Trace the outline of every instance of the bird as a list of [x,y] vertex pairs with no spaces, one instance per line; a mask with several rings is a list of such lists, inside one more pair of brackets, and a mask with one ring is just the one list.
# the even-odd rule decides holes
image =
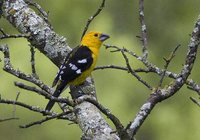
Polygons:
[[[93,31],[89,31],[91,32],[86,33],[82,38],[79,45],[73,49],[65,59],[63,63],[60,67],[56,76],[53,82],[52,87],[57,86],[52,96],[57,97],[68,87],[71,85],[76,86],[83,84],[83,83],[88,76],[90,76],[96,64],[99,54],[100,48],[103,42],[109,38],[110,38],[109,35],[99,32]],[[50,100],[47,105],[45,109],[45,110],[50,111],[55,103],[55,101],[51,100]]]

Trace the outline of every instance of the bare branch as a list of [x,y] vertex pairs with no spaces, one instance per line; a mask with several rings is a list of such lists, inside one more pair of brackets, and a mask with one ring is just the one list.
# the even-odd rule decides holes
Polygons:
[[[14,100],[13,105],[12,117],[7,118],[3,119],[0,119],[0,122],[8,121],[13,120],[18,120],[19,118],[14,116],[16,116],[16,107],[15,102],[17,102],[18,98],[19,98],[20,92],[17,92],[17,95],[15,101]],[[1,101],[1,97],[0,99]]]
[[189,85],[188,88],[189,89],[196,91],[200,97],[200,86],[191,79],[190,79],[188,80],[187,80],[186,84]]
[[116,69],[121,70],[128,71],[128,68],[120,66],[112,65],[108,65],[106,66],[98,66],[93,70],[97,70],[110,69]]
[[152,87],[138,75],[136,73],[131,67],[129,63],[129,61],[127,57],[124,52],[128,52],[129,54],[134,55],[137,59],[141,60],[141,58],[134,53],[130,51],[125,48],[122,48],[122,49],[116,46],[108,45],[103,45],[106,46],[106,49],[110,48],[114,48],[116,50],[110,52],[116,52],[120,51],[122,54],[126,62],[127,68],[129,73],[130,72],[135,78],[136,76],[136,79],[146,86],[148,88],[151,90],[152,90]]
[[0,52],[1,50],[4,54],[4,67],[3,69],[7,72],[19,78],[30,82],[38,86],[42,89],[49,93],[53,93],[52,89],[48,86],[46,85],[40,80],[31,75],[28,75],[18,70],[15,70],[12,66],[10,62],[10,56],[9,49],[7,45],[0,45]]
[[97,11],[88,19],[85,27],[84,26],[84,30],[82,34],[81,38],[81,40],[87,31],[89,27],[89,26],[93,20],[94,20],[96,16],[98,16],[103,9],[105,5],[105,0],[102,0],[102,2]]
[[21,128],[27,128],[31,127],[35,125],[41,125],[41,124],[50,120],[58,118],[56,119],[58,119],[64,115],[66,115],[73,112],[70,112],[72,111],[68,112],[63,112],[59,114],[53,114],[52,116],[48,116],[45,118],[41,120],[29,123],[30,124],[22,125],[18,126]]
[[162,84],[165,76],[165,74],[170,63],[174,57],[177,50],[180,46],[179,44],[172,52],[168,58],[162,58],[165,60],[166,64],[164,66],[164,71],[161,77],[158,87],[161,87]]
[[32,0],[25,0],[26,3],[35,7],[42,15],[44,17],[47,19],[48,17],[48,13],[38,4]]
[[109,45],[105,44],[103,45],[107,48],[105,49],[116,49],[114,50],[109,51],[112,52],[121,52],[122,50],[127,53],[133,56],[138,60],[139,60],[144,63],[146,63],[146,61],[149,62],[147,60],[143,60],[141,56],[140,58],[136,53],[125,48],[121,48],[114,45]]
[[129,136],[134,136],[138,130],[150,113],[154,107],[157,103],[162,101],[174,95],[185,83],[193,67],[194,62],[196,57],[198,45],[199,45],[200,33],[200,15],[196,22],[194,30],[193,30],[190,42],[188,46],[188,50],[186,58],[185,63],[182,70],[179,75],[172,84],[169,84],[168,87],[167,87],[163,89],[157,89],[154,91],[152,93],[148,100],[147,100],[145,104],[143,104],[135,118],[127,127],[127,130],[129,134]]
[[21,102],[10,100],[0,99],[0,104],[14,104],[22,107],[32,111],[35,112],[42,113],[44,115],[50,115],[55,114],[47,111],[45,111],[45,110],[40,108],[36,106],[31,106],[27,104]]
[[[16,108],[15,102],[13,105],[13,118],[15,118]],[[16,103],[19,97],[20,93],[21,92],[17,92],[17,95],[15,101]]]
[[3,122],[13,120],[18,120],[20,119],[16,117],[12,117],[10,118],[0,119],[0,122]]
[[[105,66],[98,66],[93,70],[100,70],[109,69],[113,69],[125,71],[129,72],[128,68],[126,67],[119,66],[115,65],[109,65]],[[134,69],[134,71],[139,73],[140,72],[149,73],[150,72],[154,72],[148,69],[138,68],[139,69]]]
[[46,23],[50,26],[51,29],[53,29],[53,28],[50,23],[48,19],[49,13],[50,12],[47,12],[37,3],[32,0],[25,0],[25,2],[29,5],[33,6],[39,11],[42,16],[42,17]]
[[0,29],[0,33],[1,31],[2,35],[0,35],[0,39],[4,39],[15,38],[28,38],[29,36],[29,34],[9,34],[5,33],[3,29],[1,27]]
[[36,72],[35,63],[35,53],[34,46],[30,45],[31,59],[30,63],[31,61],[32,74],[34,77],[39,78]]
[[196,101],[198,100],[192,97],[189,98],[194,102],[194,103],[200,107],[200,102],[198,101]]
[[147,59],[148,55],[147,44],[148,44],[147,39],[147,30],[146,25],[144,19],[144,0],[139,0],[139,18],[141,26],[141,30],[142,44],[143,46],[142,47],[143,55],[143,59]]
[[32,91],[39,94],[40,95],[42,95],[46,98],[54,101],[57,102],[65,103],[70,106],[74,106],[74,105],[73,101],[70,100],[65,98],[59,97],[57,98],[53,96],[50,94],[49,94],[46,92],[42,90],[40,90],[35,87],[28,86],[20,82],[14,82],[15,86],[19,86],[17,87],[27,90]]
[[[124,47],[124,52],[126,52],[134,57],[138,60],[142,62],[147,68],[148,69],[136,69],[135,72],[143,72],[147,73],[152,72],[158,74],[159,76],[163,76],[164,73],[166,77],[169,77],[174,79],[178,78],[179,74],[174,73],[170,71],[163,69],[160,68],[153,64],[147,60],[145,60],[138,56],[136,53],[129,50],[125,48]],[[186,84],[192,88],[200,95],[200,87],[196,82],[191,79],[187,79]],[[122,50],[122,49],[114,45],[109,45],[105,44],[103,45],[107,48],[105,49],[113,48],[116,50],[112,51],[110,52],[118,52]],[[98,68],[97,66],[97,70],[98,69],[112,68],[114,66],[110,65],[112,66],[106,66]],[[117,67],[113,69],[116,69],[128,71],[124,68],[121,68],[117,66]]]
[[131,67],[129,63],[129,61],[126,55],[125,54],[123,48],[121,51],[124,58],[126,62],[127,66],[128,69],[131,74],[135,77],[136,77],[136,79],[146,86],[148,88],[151,90],[152,90],[152,87],[138,75],[136,73]]

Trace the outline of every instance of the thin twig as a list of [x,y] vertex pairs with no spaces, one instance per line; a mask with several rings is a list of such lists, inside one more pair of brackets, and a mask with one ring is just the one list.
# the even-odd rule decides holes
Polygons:
[[102,2],[97,11],[88,19],[85,27],[84,26],[84,30],[82,34],[81,39],[82,39],[86,32],[87,32],[88,28],[91,23],[95,18],[97,16],[98,16],[103,9],[105,5],[105,0],[102,0]]
[[53,96],[50,94],[49,94],[46,92],[42,90],[38,89],[35,87],[29,86],[24,84],[20,82],[14,82],[15,86],[19,86],[17,87],[27,90],[32,91],[39,94],[44,96],[46,98],[54,101],[57,102],[65,103],[70,106],[74,106],[74,105],[73,101],[70,100],[66,98],[59,97],[57,98]]
[[141,58],[143,57],[139,57],[136,53],[125,48],[121,48],[114,45],[109,45],[105,44],[103,45],[107,48],[105,49],[115,49],[110,51],[111,52],[121,52],[122,50],[127,53],[133,56],[138,60],[142,61],[144,64],[144,61],[147,61]]
[[181,45],[177,45],[175,49],[173,50],[168,58],[162,58],[165,60],[164,71],[162,75],[161,76],[161,77],[158,87],[161,87],[165,76],[165,74],[170,63],[174,57],[177,50],[180,46]]
[[4,99],[0,99],[0,104],[12,104],[10,105],[14,104],[22,107],[30,110],[34,112],[42,113],[44,115],[51,115],[56,114],[54,112],[50,112],[46,111],[45,110],[40,108],[36,106],[32,106],[18,101],[8,100]]
[[69,111],[67,112],[63,112],[59,114],[55,114],[51,116],[48,116],[41,120],[29,123],[30,124],[22,125],[18,126],[21,128],[27,128],[31,127],[35,125],[41,125],[43,123],[53,119],[59,118],[64,115],[66,115],[73,112]]
[[3,29],[1,28],[0,27],[0,31],[2,35],[0,35],[0,39],[4,39],[15,38],[28,38],[29,36],[29,34],[9,34],[5,33]]
[[152,90],[153,88],[145,81],[138,75],[137,74],[131,67],[129,63],[129,61],[123,50],[121,50],[121,52],[126,62],[127,67],[130,73],[135,77],[136,77],[136,79],[146,86],[148,89]]
[[[125,71],[129,72],[129,69],[126,67],[114,65],[107,65],[105,66],[99,66],[95,67],[94,71],[95,70],[100,70],[109,69],[113,69]],[[141,72],[149,73],[150,72],[154,72],[149,69],[139,68],[138,69],[134,69],[134,71],[138,73]]]
[[199,96],[200,96],[200,86],[191,79],[189,79],[186,84],[190,86],[187,86],[187,88],[191,90],[196,91]]
[[38,78],[38,76],[36,72],[35,63],[35,53],[34,46],[30,45],[31,58],[30,63],[31,61],[32,75],[37,78]]
[[99,70],[108,69],[116,69],[121,70],[128,71],[128,69],[129,68],[120,66],[112,65],[109,65],[105,66],[99,66],[95,67],[94,71],[95,70]]
[[143,57],[143,59],[147,59],[148,55],[147,44],[148,43],[147,40],[147,30],[144,18],[144,0],[139,0],[139,18],[141,26],[141,31],[142,43],[143,47],[142,45]]
[[[16,108],[16,106],[14,102],[13,107],[13,118],[15,118]],[[19,97],[20,93],[21,92],[17,92],[17,95],[15,99],[15,103],[17,101]]]
[[45,84],[40,80],[31,75],[28,75],[24,73],[19,70],[15,70],[12,66],[10,62],[10,58],[9,47],[6,45],[0,45],[0,52],[1,50],[4,54],[4,65],[3,70],[19,78],[30,82],[38,86],[39,87],[43,90],[44,90],[49,93],[53,93],[55,91],[51,90],[53,89],[51,88]]
[[19,118],[15,117],[10,117],[12,118],[0,119],[0,122],[3,122],[13,120],[19,120]]
[[106,49],[112,48],[116,49],[111,51],[112,52],[116,52],[120,51],[122,54],[126,62],[127,68],[128,68],[128,72],[129,72],[139,80],[137,81],[139,81],[145,85],[145,86],[151,90],[152,90],[152,87],[138,75],[136,73],[131,67],[129,63],[129,61],[127,57],[124,52],[126,52],[133,56],[137,59],[143,61],[143,59],[141,57],[137,56],[137,54],[126,49],[127,48],[122,48],[122,49],[116,46],[111,45],[107,45],[105,44],[103,45],[107,48]]
[[196,98],[191,97],[190,98],[194,103],[200,107],[200,102],[195,99]]

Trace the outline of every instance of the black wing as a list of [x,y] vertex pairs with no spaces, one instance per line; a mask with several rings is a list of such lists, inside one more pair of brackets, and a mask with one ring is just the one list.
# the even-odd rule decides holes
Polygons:
[[67,60],[62,64],[56,77],[53,83],[53,86],[55,86],[59,80],[64,81],[66,83],[67,83],[75,79],[79,76],[81,75],[81,73],[88,69],[92,64],[93,61],[92,54],[91,50],[84,46],[80,46],[82,47],[78,47],[75,51],[72,51],[72,52]]
[[61,72],[63,67],[74,53],[76,52],[79,47],[78,45],[77,47],[73,48],[74,49],[70,52],[69,53],[65,58],[64,61],[60,67],[56,76],[52,84],[52,88],[53,87],[56,85],[59,80],[60,72]]

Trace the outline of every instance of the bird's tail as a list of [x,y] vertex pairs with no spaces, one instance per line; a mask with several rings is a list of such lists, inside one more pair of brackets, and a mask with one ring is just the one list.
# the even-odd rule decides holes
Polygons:
[[[62,84],[58,85],[55,91],[52,96],[57,97],[62,93],[62,91],[68,87],[66,84],[67,83],[60,83]],[[45,110],[50,111],[53,106],[55,103],[55,101],[51,100],[50,100],[47,105],[45,109]]]
[[[50,111],[53,106],[55,103],[55,101],[51,100],[50,100],[47,105],[45,109],[45,110]],[[54,97],[58,97],[61,93],[61,91],[60,90],[56,90],[53,95]]]

